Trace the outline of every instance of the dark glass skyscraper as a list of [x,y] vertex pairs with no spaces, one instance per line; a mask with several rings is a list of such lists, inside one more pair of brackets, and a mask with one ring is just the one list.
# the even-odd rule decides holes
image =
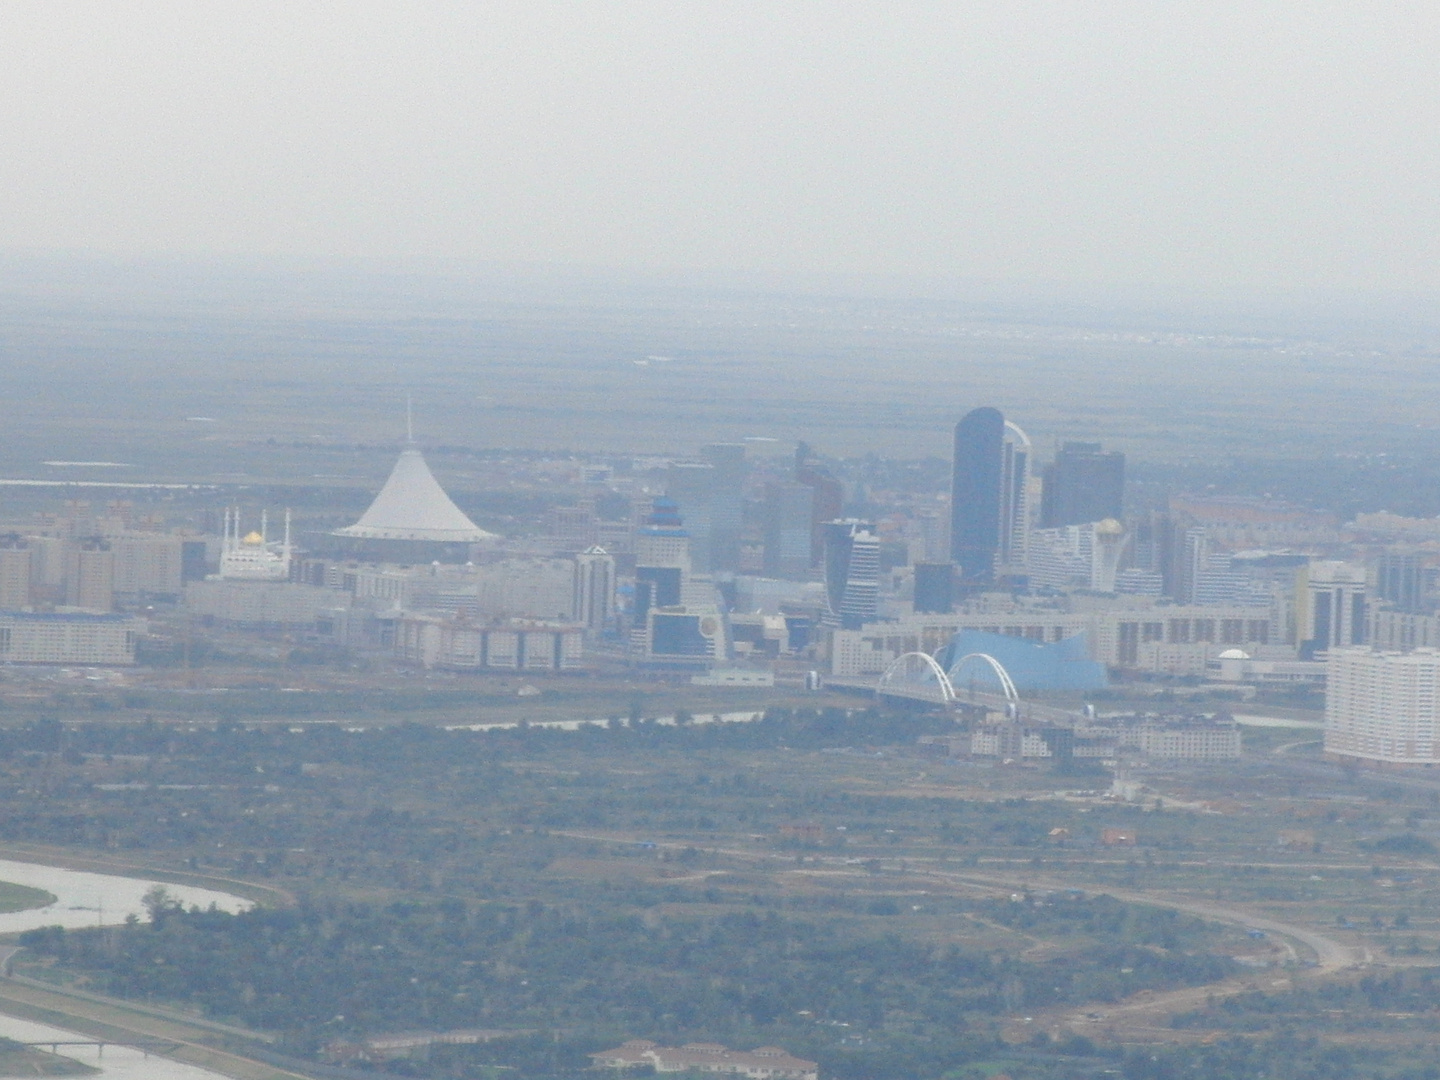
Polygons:
[[953,610],[954,598],[954,567],[949,563],[921,563],[914,564],[914,588],[913,609],[915,613],[948,613]]
[[1045,469],[1041,505],[1041,528],[1052,528],[1096,522],[1109,518],[1121,520],[1124,483],[1124,455],[1119,452],[1103,452],[1099,443],[1065,442],[1059,451],[1054,462]]
[[710,570],[715,571],[736,571],[739,567],[740,540],[743,529],[744,487],[748,470],[744,444],[717,443],[707,445],[701,450],[705,460],[714,468],[714,479],[711,497],[711,511]]
[[1003,449],[1005,423],[1002,414],[992,407],[972,409],[955,427],[952,484],[950,559],[960,568],[960,581],[966,584],[986,584],[992,580],[996,555],[1000,544]]

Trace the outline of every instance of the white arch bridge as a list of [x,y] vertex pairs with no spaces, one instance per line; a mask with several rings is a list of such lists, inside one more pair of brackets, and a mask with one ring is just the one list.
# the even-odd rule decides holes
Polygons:
[[[959,658],[947,670],[930,654],[916,651],[904,654],[892,662],[876,683],[874,689],[876,697],[919,701],[944,706],[968,705],[989,708],[1018,719],[1022,714],[1022,704],[1011,676],[996,658],[986,653],[971,653]],[[1023,705],[1023,713],[1027,719],[1050,721],[1073,721],[1076,712],[1028,702]],[[991,677],[986,682],[998,683],[999,693],[978,689],[973,678],[957,687],[960,674],[967,669],[972,672],[977,670]]]

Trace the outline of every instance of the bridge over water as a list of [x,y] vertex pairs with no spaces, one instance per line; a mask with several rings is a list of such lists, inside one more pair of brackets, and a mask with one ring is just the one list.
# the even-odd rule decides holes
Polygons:
[[922,702],[955,709],[980,708],[1003,713],[1009,717],[1041,723],[1071,725],[1083,717],[1082,711],[1022,700],[1008,672],[996,658],[984,653],[973,653],[959,658],[946,670],[933,655],[912,651],[897,658],[876,681],[832,679],[830,684],[872,690],[879,699]]

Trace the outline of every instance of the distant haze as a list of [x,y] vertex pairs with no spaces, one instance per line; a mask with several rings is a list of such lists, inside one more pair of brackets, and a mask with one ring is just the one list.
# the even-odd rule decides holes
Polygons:
[[428,258],[629,268],[885,274],[971,280],[1432,292],[1440,283],[1440,5],[1421,3],[1246,2],[974,3],[267,3],[9,2],[0,7],[0,249],[18,252],[391,259]]

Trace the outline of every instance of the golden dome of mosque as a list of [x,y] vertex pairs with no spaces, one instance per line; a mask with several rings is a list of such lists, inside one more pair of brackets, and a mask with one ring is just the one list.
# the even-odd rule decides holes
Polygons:
[[252,531],[242,538],[241,543],[246,546],[261,546],[265,542],[263,537],[258,531]]

